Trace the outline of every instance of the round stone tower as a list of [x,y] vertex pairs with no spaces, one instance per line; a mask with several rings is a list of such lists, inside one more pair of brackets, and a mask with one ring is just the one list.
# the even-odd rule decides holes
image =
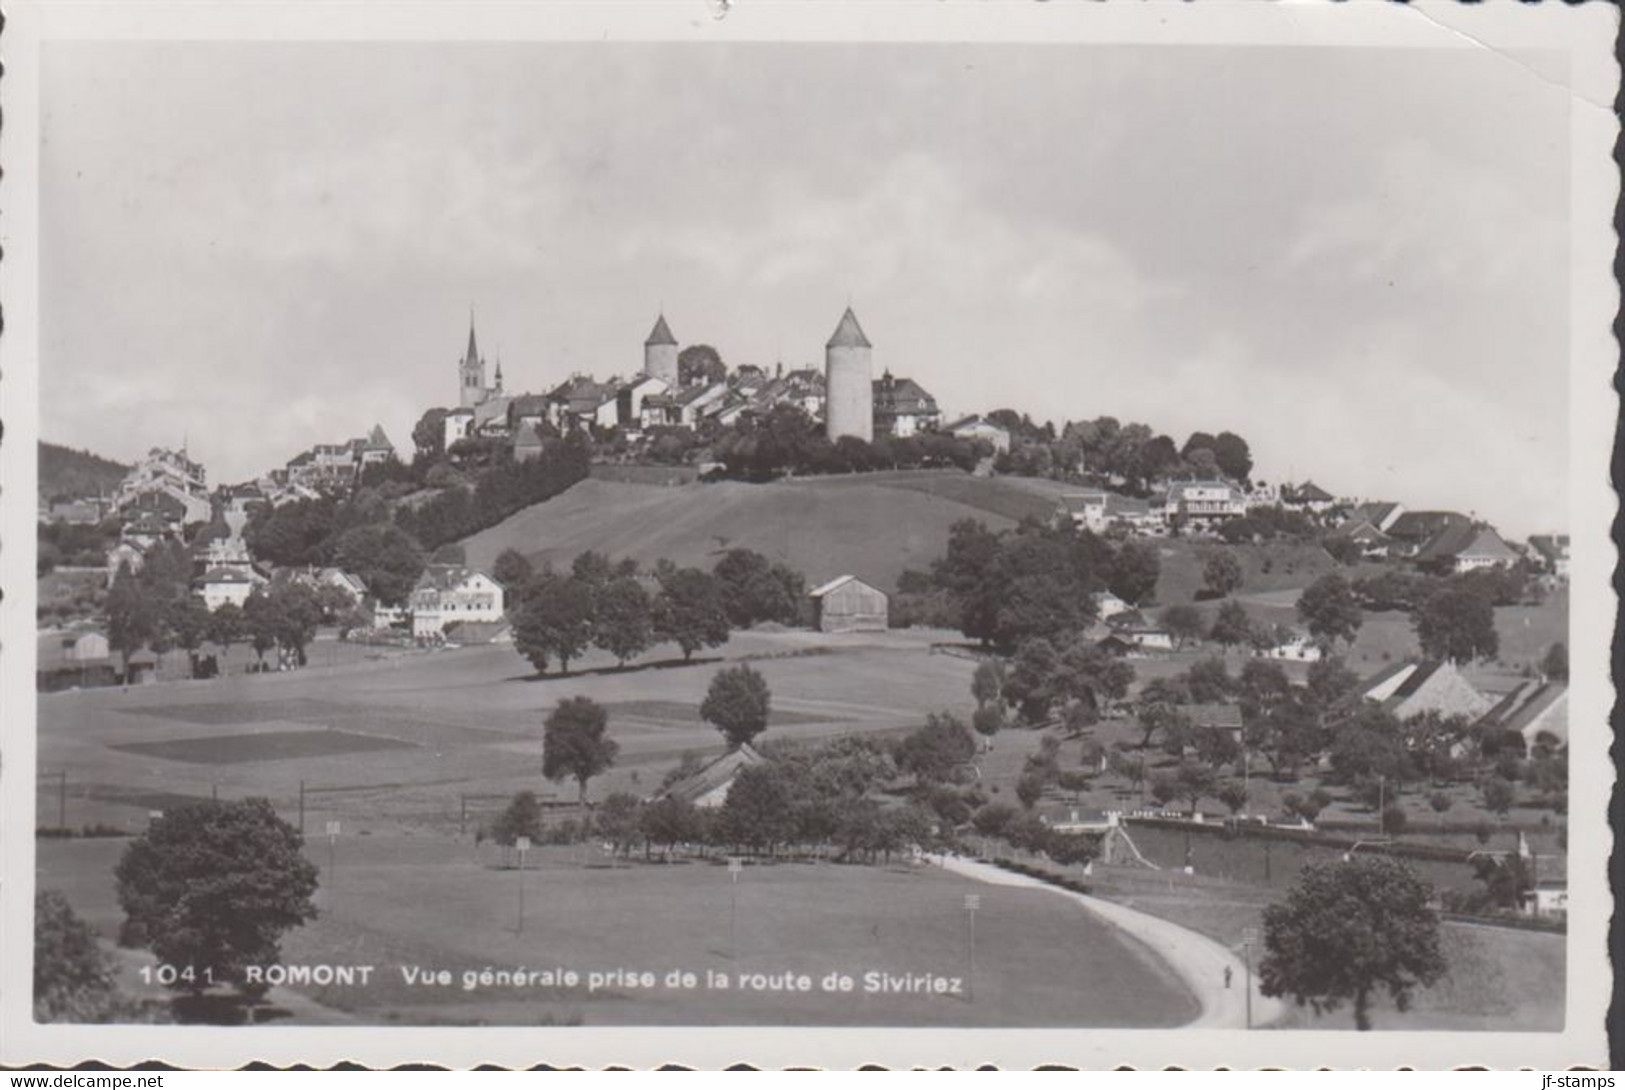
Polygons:
[[873,439],[873,387],[871,346],[849,305],[826,347],[826,434],[832,442],[844,436],[854,436],[867,442]]
[[644,346],[644,373],[651,377],[662,379],[675,389],[679,384],[678,343],[661,313]]

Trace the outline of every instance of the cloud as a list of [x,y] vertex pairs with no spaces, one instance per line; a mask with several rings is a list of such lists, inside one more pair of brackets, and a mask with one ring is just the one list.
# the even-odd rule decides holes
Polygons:
[[1534,269],[1561,268],[1567,229],[1567,194],[1522,192],[1509,178],[1493,170],[1446,155],[1418,140],[1405,140],[1382,149],[1369,188],[1358,195],[1327,203],[1312,203],[1299,214],[1297,234],[1281,258],[1279,272],[1334,283],[1400,283],[1409,287],[1492,292],[1514,287]]

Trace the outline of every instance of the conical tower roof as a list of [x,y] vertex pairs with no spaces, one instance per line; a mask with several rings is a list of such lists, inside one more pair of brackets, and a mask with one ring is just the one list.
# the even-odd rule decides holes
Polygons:
[[851,307],[848,305],[839,324],[827,344],[827,348],[851,347],[872,348],[871,344],[865,335]]
[[479,360],[476,339],[474,321],[471,313],[470,329],[467,350],[464,362],[473,363]]
[[657,321],[645,343],[646,346],[665,345],[676,346],[678,342],[672,333],[662,313],[658,316]]

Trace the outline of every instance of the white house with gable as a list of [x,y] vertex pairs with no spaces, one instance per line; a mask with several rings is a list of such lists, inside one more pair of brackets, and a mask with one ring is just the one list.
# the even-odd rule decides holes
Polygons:
[[504,588],[484,571],[458,565],[432,564],[427,567],[411,593],[408,603],[414,637],[423,638],[438,636],[453,622],[499,622],[504,616]]

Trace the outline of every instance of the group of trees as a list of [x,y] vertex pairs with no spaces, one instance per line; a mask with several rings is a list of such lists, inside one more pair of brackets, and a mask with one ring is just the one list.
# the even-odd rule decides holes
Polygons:
[[1445,576],[1390,568],[1378,574],[1354,580],[1349,587],[1362,608],[1373,611],[1403,611],[1410,614],[1424,655],[1458,661],[1495,658],[1500,649],[1494,622],[1494,608],[1531,602],[1539,590],[1526,565],[1521,563],[1508,568],[1496,567]]
[[1064,642],[1085,630],[1098,614],[1091,593],[1108,589],[1130,603],[1146,602],[1154,593],[1161,563],[1154,546],[1135,542],[1112,543],[1067,524],[1053,525],[1027,520],[1012,531],[994,532],[979,520],[963,520],[952,525],[945,555],[932,564],[932,583],[947,597],[958,618],[958,627],[967,636],[1008,654],[1030,638]]
[[211,611],[190,588],[190,562],[183,548],[173,545],[156,548],[139,572],[131,572],[127,565],[120,568],[106,599],[109,649],[120,657],[125,677],[129,677],[130,659],[144,648],[159,658],[176,648],[188,652],[194,677],[207,673],[198,653],[205,643],[213,644],[228,656],[233,645],[248,644],[262,666],[267,652],[279,648],[290,665],[305,665],[307,648],[321,623],[357,626],[364,622],[352,598],[330,585],[318,588],[287,578],[253,590],[242,607],[228,602]]
[[680,567],[662,559],[647,578],[631,558],[613,562],[592,550],[576,556],[568,575],[533,568],[523,555],[509,549],[497,558],[493,575],[510,589],[516,648],[541,673],[556,659],[562,671],[593,646],[612,654],[621,666],[661,641],[677,643],[687,662],[696,651],[725,644],[732,630],[765,621],[793,623],[800,619],[806,584],[799,574],[752,551],[736,548],[721,557],[712,572]]
[[1110,416],[1064,423],[1058,431],[1053,423],[1035,424],[1027,415],[1003,408],[987,415],[988,419],[1012,432],[1012,447],[994,463],[1000,472],[1060,479],[1086,478],[1122,485],[1129,493],[1144,494],[1155,480],[1180,477],[1212,479],[1221,475],[1240,482],[1248,479],[1254,466],[1247,441],[1232,432],[1194,432],[1183,445],[1141,423],[1123,423]]
[[459,540],[496,524],[525,507],[554,497],[587,477],[591,459],[591,445],[578,435],[546,440],[538,458],[517,462],[505,457],[477,473],[472,488],[457,484],[418,504],[397,506],[394,522],[430,551],[448,542]]
[[710,441],[711,455],[722,464],[728,477],[750,480],[765,480],[789,474],[798,475],[862,472],[942,466],[969,470],[993,451],[985,441],[961,439],[947,433],[925,432],[914,436],[895,438],[882,437],[870,442],[848,435],[831,443],[822,425],[797,404],[778,404],[762,415],[744,414],[737,423],[717,429]]
[[[1142,751],[1155,745],[1183,763],[1165,776],[1161,790],[1143,759],[1130,767],[1128,755],[1108,754],[1108,767],[1136,788],[1147,783],[1161,803],[1184,797],[1195,806],[1201,797],[1214,797],[1230,805],[1222,772],[1238,775],[1244,752],[1263,758],[1276,780],[1293,782],[1302,768],[1325,760],[1332,780],[1373,811],[1387,810],[1409,791],[1432,790],[1431,804],[1440,814],[1449,809],[1449,797],[1438,790],[1458,784],[1478,784],[1486,808],[1504,815],[1516,801],[1519,788],[1560,810],[1566,806],[1566,747],[1552,737],[1527,745],[1522,735],[1480,720],[1429,713],[1402,721],[1384,708],[1358,698],[1358,678],[1334,657],[1311,664],[1304,683],[1295,685],[1279,662],[1252,658],[1233,676],[1220,658],[1198,660],[1183,674],[1148,681],[1134,702]],[[1192,704],[1231,703],[1239,707],[1243,728],[1239,746],[1230,732],[1193,725],[1187,710]],[[1282,802],[1289,816],[1313,820],[1332,798],[1319,789],[1305,796],[1292,792]],[[1385,830],[1395,832],[1393,814],[1381,816]]]

